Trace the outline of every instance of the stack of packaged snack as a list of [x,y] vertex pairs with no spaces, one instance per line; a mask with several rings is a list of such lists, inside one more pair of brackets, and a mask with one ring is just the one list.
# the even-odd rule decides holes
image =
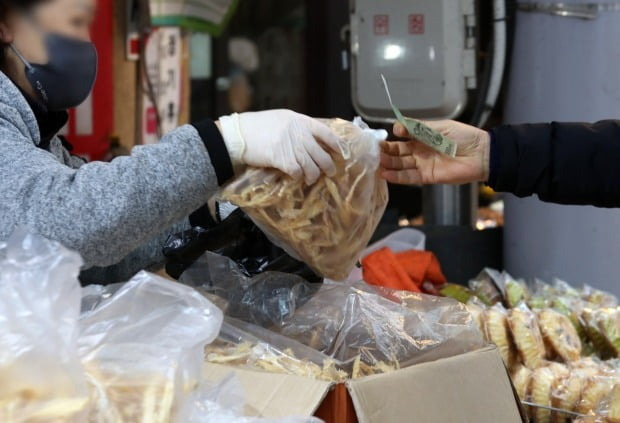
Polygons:
[[532,421],[540,423],[573,421],[590,422],[620,422],[620,308],[614,295],[586,286],[578,290],[565,282],[556,279],[551,285],[536,279],[531,285],[513,278],[505,272],[486,269],[469,284],[469,288],[455,285],[448,285],[441,294],[455,298],[466,304],[487,340],[497,345],[504,361],[511,374],[516,391],[524,404]]

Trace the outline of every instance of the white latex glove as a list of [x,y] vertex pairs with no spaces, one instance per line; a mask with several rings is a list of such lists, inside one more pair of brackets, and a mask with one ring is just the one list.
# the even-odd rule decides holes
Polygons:
[[324,124],[310,117],[288,110],[287,109],[237,114],[221,117],[219,121],[225,143],[236,171],[245,165],[276,168],[289,175],[296,178],[304,177],[309,185],[317,181],[322,171],[329,176],[333,176],[336,171],[332,158],[325,148],[339,152],[339,138]]

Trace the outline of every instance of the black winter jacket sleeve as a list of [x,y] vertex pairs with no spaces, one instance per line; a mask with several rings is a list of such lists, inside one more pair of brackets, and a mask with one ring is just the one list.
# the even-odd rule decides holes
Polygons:
[[512,193],[520,197],[536,194],[543,201],[564,204],[591,205],[602,207],[620,207],[620,121],[607,120],[591,124],[577,123],[563,123],[512,125],[501,126],[490,131],[491,135],[490,172],[488,184],[496,191]]

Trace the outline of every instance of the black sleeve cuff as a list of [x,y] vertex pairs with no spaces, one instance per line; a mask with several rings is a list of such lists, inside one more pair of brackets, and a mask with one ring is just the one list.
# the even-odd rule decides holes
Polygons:
[[215,227],[217,223],[211,214],[208,203],[203,206],[189,216],[189,222],[192,227],[201,227],[207,229]]
[[488,185],[496,191],[501,192],[510,192],[522,198],[536,193],[540,194],[541,185],[549,171],[549,161],[552,156],[550,149],[551,131],[551,125],[545,124],[524,124],[522,125],[504,125],[491,130],[490,163],[490,171]]
[[203,141],[209,155],[217,177],[218,183],[221,186],[234,176],[233,166],[223,138],[214,121],[206,119],[193,125],[197,130]]
[[491,187],[496,184],[497,178],[497,174],[499,167],[499,152],[497,146],[497,139],[494,130],[489,131],[490,137],[490,144],[489,167],[489,174],[488,178],[487,183]]

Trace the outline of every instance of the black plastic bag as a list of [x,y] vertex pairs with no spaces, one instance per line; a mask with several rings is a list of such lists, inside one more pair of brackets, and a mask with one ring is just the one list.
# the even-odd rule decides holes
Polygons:
[[281,325],[291,317],[299,307],[307,302],[319,289],[321,285],[307,282],[304,278],[294,274],[274,271],[268,271],[252,276],[248,275],[239,265],[229,258],[212,252],[207,252],[193,263],[180,277],[179,282],[195,288],[216,303],[224,312],[228,316],[265,327],[277,326]]
[[176,279],[200,257],[206,252],[210,251],[229,258],[233,260],[247,276],[253,276],[269,271],[280,272],[297,275],[309,282],[321,282],[321,277],[317,275],[305,264],[291,257],[281,249],[275,246],[245,214],[242,210],[237,209],[219,224],[209,228],[195,227],[169,237],[163,248],[163,253],[166,258],[166,270],[169,275]]

